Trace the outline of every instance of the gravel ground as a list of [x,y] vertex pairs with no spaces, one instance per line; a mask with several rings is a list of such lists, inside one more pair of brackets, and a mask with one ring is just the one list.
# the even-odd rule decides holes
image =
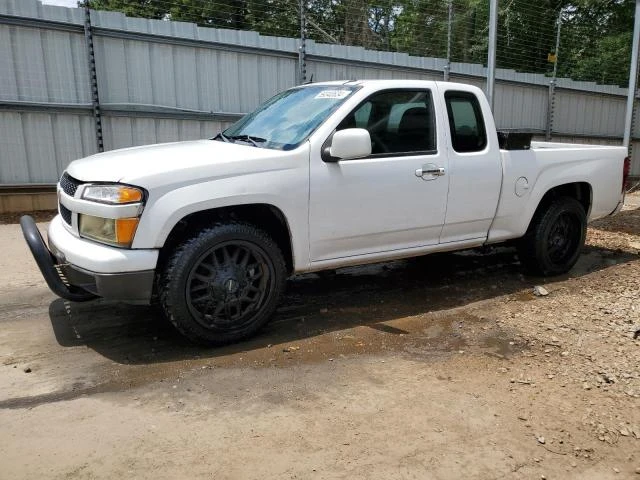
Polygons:
[[[633,194],[620,215],[592,223],[581,260],[568,276],[550,279],[523,276],[513,250],[505,248],[433,256],[292,278],[278,314],[261,335],[245,343],[218,349],[200,349],[183,342],[153,309],[102,302],[70,304],[54,297],[44,285],[14,223],[0,226],[4,255],[0,259],[0,420],[0,479],[177,478],[389,478],[640,479],[640,338],[634,338],[640,327],[640,195]],[[543,287],[545,295],[534,295],[534,287]]]

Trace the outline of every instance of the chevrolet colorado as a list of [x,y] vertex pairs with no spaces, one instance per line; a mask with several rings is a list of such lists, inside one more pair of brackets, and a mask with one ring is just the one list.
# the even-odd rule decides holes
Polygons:
[[576,262],[584,243],[587,222],[617,212],[623,203],[623,183],[629,164],[624,147],[533,142],[511,142],[508,134],[498,134],[488,102],[480,89],[466,84],[409,80],[320,82],[296,87],[278,94],[212,139],[137,147],[97,154],[71,163],[58,182],[59,214],[50,222],[47,247],[31,216],[21,218],[22,231],[47,283],[55,294],[75,302],[101,297],[133,303],[148,303],[157,298],[168,318],[183,335],[196,342],[213,345],[237,341],[256,332],[272,316],[288,275],[480,246],[516,240],[522,265],[538,275],[557,275],[568,271]]

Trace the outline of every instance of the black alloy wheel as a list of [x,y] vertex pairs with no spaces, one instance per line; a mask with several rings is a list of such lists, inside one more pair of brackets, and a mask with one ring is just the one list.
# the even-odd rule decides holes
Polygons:
[[586,213],[582,204],[572,197],[559,197],[537,210],[526,234],[518,243],[519,258],[524,267],[531,273],[536,275],[547,276],[559,275],[567,272],[574,266],[578,259],[585,242],[587,223]]
[[547,250],[550,261],[556,264],[559,264],[566,260],[575,250],[580,238],[581,223],[578,216],[570,213],[564,212],[557,217],[549,232],[547,239]]
[[244,328],[251,319],[252,314],[258,311],[264,304],[269,292],[272,287],[271,282],[275,274],[273,264],[260,247],[253,243],[242,241],[232,241],[220,244],[212,248],[199,258],[191,269],[186,285],[186,298],[189,309],[195,320],[204,327],[231,331]]
[[254,334],[267,322],[275,309],[286,279],[286,267],[284,258],[277,244],[263,231],[249,224],[237,222],[219,224],[201,231],[185,242],[173,252],[159,277],[158,287],[160,300],[165,315],[179,331],[193,342],[206,345],[220,345],[235,342]]

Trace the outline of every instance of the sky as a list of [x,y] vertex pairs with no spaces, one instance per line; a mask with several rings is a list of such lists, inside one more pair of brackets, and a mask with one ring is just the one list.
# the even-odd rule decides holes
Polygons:
[[40,1],[44,4],[55,5],[69,7],[76,7],[78,2],[76,1],[78,0],[42,0]]

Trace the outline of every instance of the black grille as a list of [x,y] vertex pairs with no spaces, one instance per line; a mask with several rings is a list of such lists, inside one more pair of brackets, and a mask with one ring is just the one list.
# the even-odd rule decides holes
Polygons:
[[81,185],[82,182],[70,176],[65,172],[62,176],[60,180],[60,186],[64,192],[68,195],[73,197],[75,194],[79,185]]
[[72,223],[72,212],[62,204],[59,204],[59,207],[60,213],[63,219],[67,224],[71,225]]

